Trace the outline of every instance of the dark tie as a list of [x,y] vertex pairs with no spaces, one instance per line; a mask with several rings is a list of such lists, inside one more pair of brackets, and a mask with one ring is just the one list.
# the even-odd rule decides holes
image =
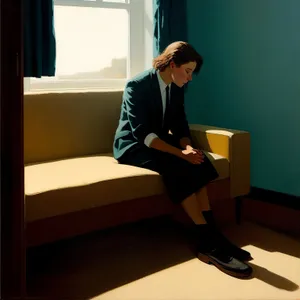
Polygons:
[[169,115],[170,101],[169,90],[169,86],[167,86],[165,90],[166,90],[166,104],[165,108],[164,121],[163,127],[166,129],[167,129],[169,121]]
[[169,95],[169,86],[167,86],[166,89],[166,109],[170,103],[168,102],[170,102]]

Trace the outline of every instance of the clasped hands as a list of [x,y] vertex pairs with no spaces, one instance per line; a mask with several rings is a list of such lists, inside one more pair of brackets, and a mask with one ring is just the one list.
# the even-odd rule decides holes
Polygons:
[[184,150],[182,150],[183,158],[184,159],[189,162],[193,164],[201,164],[204,160],[204,155],[202,151],[198,149],[196,149],[189,145],[188,144]]

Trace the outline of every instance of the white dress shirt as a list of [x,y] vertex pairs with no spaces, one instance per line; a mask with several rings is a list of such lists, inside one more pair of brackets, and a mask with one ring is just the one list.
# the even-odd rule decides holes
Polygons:
[[[167,85],[163,80],[160,75],[158,71],[156,72],[160,88],[162,101],[163,113],[163,118],[164,120],[164,116],[166,107],[166,89]],[[158,137],[155,133],[151,133],[147,135],[144,141],[145,145],[149,147],[154,138]],[[169,98],[170,100],[171,90],[171,84],[169,84]]]

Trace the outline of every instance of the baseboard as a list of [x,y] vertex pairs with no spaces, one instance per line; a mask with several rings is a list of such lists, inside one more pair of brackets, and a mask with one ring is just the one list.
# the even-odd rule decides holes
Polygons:
[[297,210],[279,205],[266,202],[259,200],[255,200],[251,198],[244,198],[242,202],[242,221],[248,221],[256,223],[281,232],[295,236],[300,237],[300,210]]
[[248,198],[265,202],[297,210],[300,210],[300,197],[288,194],[278,192],[260,188],[255,187],[251,187],[250,193],[247,195],[247,199]]
[[242,204],[241,211],[242,221],[251,221],[275,230],[295,236],[300,237],[300,197],[255,187],[251,187],[250,193],[244,197],[242,197]]

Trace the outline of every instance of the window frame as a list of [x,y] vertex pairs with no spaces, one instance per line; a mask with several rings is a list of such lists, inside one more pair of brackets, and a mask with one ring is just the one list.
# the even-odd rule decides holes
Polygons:
[[54,0],[54,5],[68,6],[97,7],[115,9],[125,9],[128,11],[129,33],[127,68],[127,78],[121,79],[61,79],[57,80],[53,77],[42,77],[42,79],[30,78],[24,78],[24,92],[27,93],[75,90],[92,90],[113,89],[122,90],[124,87],[127,80],[147,68],[151,66],[153,45],[153,41],[152,28],[153,24],[152,17],[152,0],[125,0],[125,3],[109,2],[105,2],[102,0]]

